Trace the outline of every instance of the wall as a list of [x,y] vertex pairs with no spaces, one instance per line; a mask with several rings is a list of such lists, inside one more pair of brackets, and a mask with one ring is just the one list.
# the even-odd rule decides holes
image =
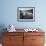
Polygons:
[[[44,0],[19,0],[21,1],[17,0],[2,0],[0,1],[1,3],[1,9],[0,22],[0,26],[2,24],[6,26],[10,24],[12,24],[17,28],[23,28],[36,27],[42,27],[46,28],[46,5],[45,7],[46,1]],[[35,7],[35,22],[17,22],[17,7]]]
[[[46,28],[46,5],[45,7],[46,1],[44,0],[19,0],[21,1],[17,0],[1,0],[1,11],[0,20],[0,24],[4,24],[6,26],[10,24],[16,25],[14,26],[17,28],[23,28],[36,27],[42,27]],[[35,22],[17,22],[17,7],[35,7]]]

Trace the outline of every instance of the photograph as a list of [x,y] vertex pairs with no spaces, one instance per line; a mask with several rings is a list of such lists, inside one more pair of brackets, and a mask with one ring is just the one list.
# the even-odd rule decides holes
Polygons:
[[35,11],[35,7],[18,7],[17,10],[17,17],[18,21],[26,21],[24,22],[28,21],[26,22],[30,21],[28,22],[34,21],[35,16],[35,12],[33,11]]

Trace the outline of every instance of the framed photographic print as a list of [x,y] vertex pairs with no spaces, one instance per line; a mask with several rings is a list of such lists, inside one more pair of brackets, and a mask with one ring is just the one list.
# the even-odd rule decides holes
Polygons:
[[35,7],[18,7],[17,10],[17,21],[24,22],[34,22],[35,20]]

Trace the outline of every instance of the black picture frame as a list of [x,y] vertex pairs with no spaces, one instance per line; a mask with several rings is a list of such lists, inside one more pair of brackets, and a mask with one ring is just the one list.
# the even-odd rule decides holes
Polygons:
[[17,21],[20,22],[34,22],[35,20],[35,7],[18,7],[17,10]]

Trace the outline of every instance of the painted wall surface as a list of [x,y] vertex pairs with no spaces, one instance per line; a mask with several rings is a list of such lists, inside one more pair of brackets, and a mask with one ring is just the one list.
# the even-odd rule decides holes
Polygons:
[[[6,27],[10,24],[12,24],[16,27],[14,28],[21,28],[19,29],[28,28],[32,28],[30,27],[35,28],[40,27],[44,29],[46,29],[46,0],[0,0],[0,32],[2,28]],[[17,22],[17,7],[35,7],[35,22]],[[44,30],[45,31],[46,33],[46,30]]]

